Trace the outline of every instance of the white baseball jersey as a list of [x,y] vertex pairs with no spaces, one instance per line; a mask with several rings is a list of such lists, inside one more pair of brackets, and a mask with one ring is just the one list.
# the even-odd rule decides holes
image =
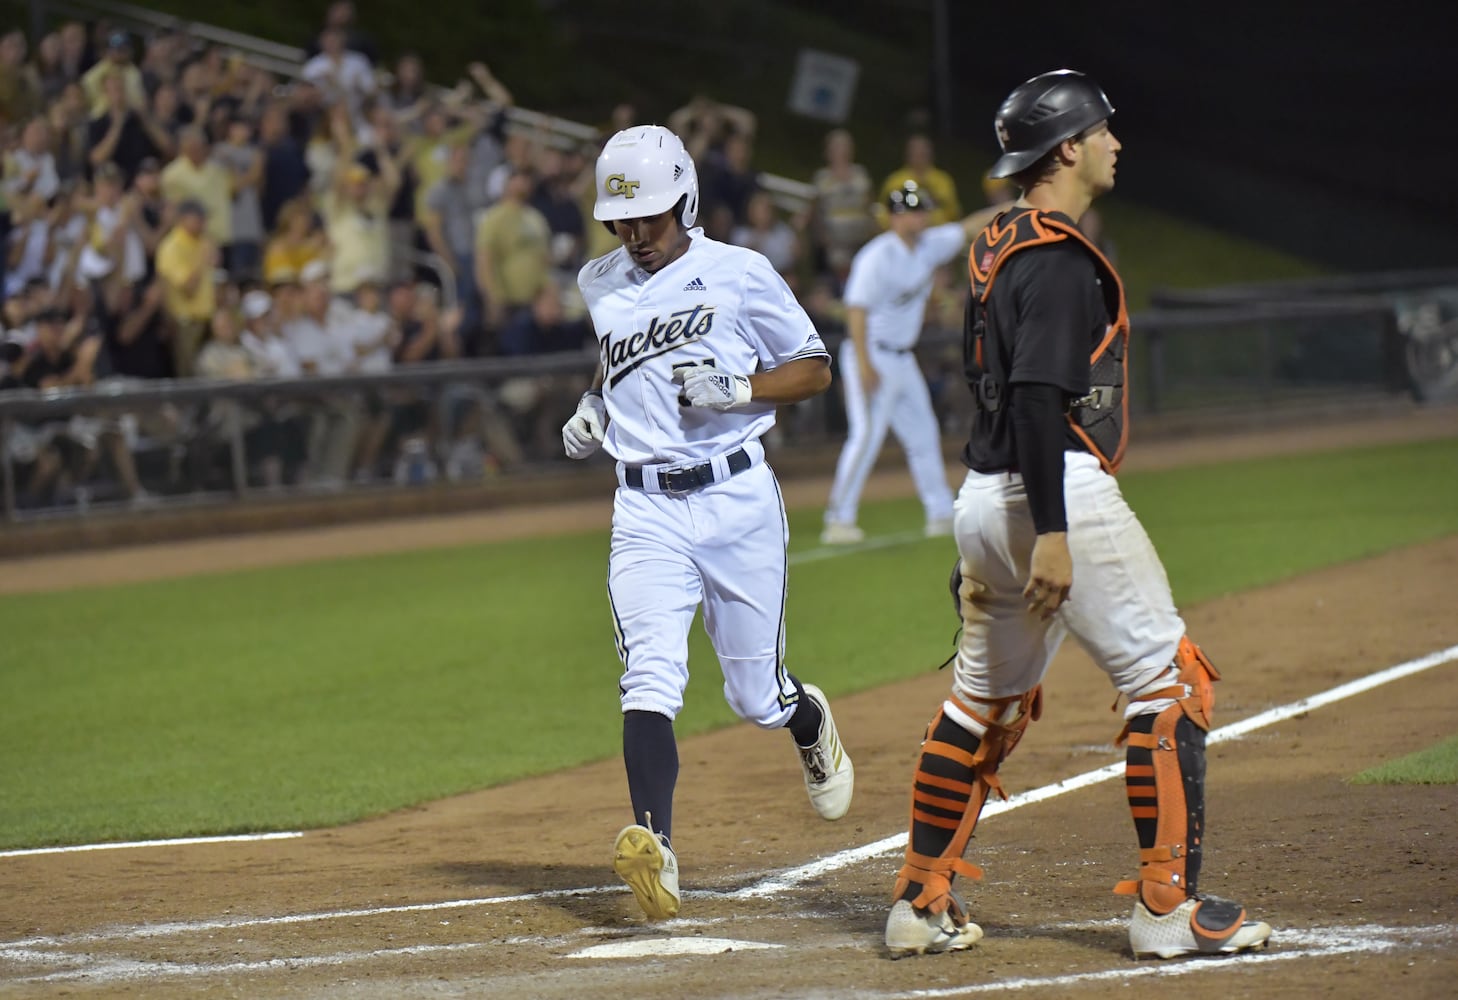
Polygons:
[[609,454],[628,465],[672,463],[703,459],[732,450],[760,436],[774,424],[775,406],[758,404],[727,413],[680,404],[680,387],[672,381],[675,367],[708,362],[730,373],[747,374],[774,368],[794,359],[829,355],[816,329],[782,278],[760,253],[711,240],[695,227],[686,253],[653,274],[646,273],[620,248],[586,264],[577,279],[593,321],[604,371],[603,394],[609,421],[603,446]]
[[[827,356],[824,343],[782,279],[758,252],[713,241],[694,228],[686,253],[653,274],[642,271],[622,248],[591,262],[580,271],[579,283],[596,329],[604,371],[603,396],[609,420],[603,447],[620,462],[620,487],[615,494],[607,589],[624,673],[619,681],[622,710],[655,712],[673,719],[681,709],[687,678],[688,631],[701,602],[704,625],[720,661],[726,699],[738,716],[765,728],[781,728],[794,712],[796,693],[784,661],[788,525],[775,478],[756,439],[774,423],[774,406],[753,406],[729,412],[682,405],[673,375],[677,366],[709,362],[730,373],[747,374],[802,358]],[[673,495],[631,487],[623,466],[713,464],[718,473],[726,455],[743,447],[750,466],[700,488]]]
[[827,524],[855,525],[862,491],[882,448],[887,430],[893,432],[901,444],[930,529],[951,520],[953,499],[942,458],[939,429],[925,378],[912,349],[918,341],[935,271],[966,246],[966,234],[959,222],[927,228],[912,247],[891,231],[871,239],[853,258],[844,296],[845,304],[866,310],[868,357],[878,377],[877,392],[868,396],[853,342],[847,337],[840,351],[840,382],[844,393],[848,434],[837,463],[836,475],[824,517]]
[[934,272],[966,246],[967,237],[960,223],[949,223],[926,229],[911,248],[894,232],[885,232],[870,240],[853,258],[843,298],[846,306],[864,308],[867,312],[868,340],[874,345],[895,350],[909,349],[916,344],[921,330],[926,303],[931,293]]

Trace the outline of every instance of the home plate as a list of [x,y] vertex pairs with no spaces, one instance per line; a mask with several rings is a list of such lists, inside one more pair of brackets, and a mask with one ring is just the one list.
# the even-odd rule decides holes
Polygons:
[[600,944],[571,953],[565,957],[594,959],[607,958],[635,958],[680,955],[714,955],[737,951],[781,949],[783,945],[751,941],[712,937],[643,938]]

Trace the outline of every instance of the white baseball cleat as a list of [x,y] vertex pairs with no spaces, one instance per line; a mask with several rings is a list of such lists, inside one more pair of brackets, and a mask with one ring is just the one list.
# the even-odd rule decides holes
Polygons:
[[858,544],[865,539],[864,531],[853,523],[827,522],[824,527],[820,536],[821,545],[849,545]]
[[642,825],[628,825],[616,837],[613,866],[615,871],[630,887],[644,913],[651,919],[668,919],[678,915],[681,900],[676,856],[666,840]]
[[981,927],[968,919],[959,925],[953,917],[950,909],[936,915],[918,912],[909,900],[902,899],[894,904],[888,916],[885,933],[885,940],[892,959],[915,955],[965,950],[978,942],[984,936]]
[[1129,930],[1131,948],[1136,958],[1147,957],[1171,958],[1199,954],[1228,954],[1266,946],[1273,929],[1265,922],[1249,919],[1241,904],[1213,896],[1192,896],[1168,914],[1156,917],[1141,900],[1136,902]]
[[924,536],[928,538],[952,536],[954,532],[954,522],[951,517],[927,520],[924,529]]
[[837,820],[847,813],[852,801],[854,786],[854,767],[840,740],[827,698],[819,688],[811,684],[803,684],[806,696],[812,699],[821,710],[822,719],[817,742],[810,748],[798,747],[806,788],[812,804],[820,816],[827,820]]

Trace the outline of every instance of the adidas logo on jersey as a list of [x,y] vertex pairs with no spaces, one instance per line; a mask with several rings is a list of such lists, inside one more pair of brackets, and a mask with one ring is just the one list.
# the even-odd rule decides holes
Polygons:
[[696,277],[683,287],[683,291],[707,291],[706,287],[700,278]]

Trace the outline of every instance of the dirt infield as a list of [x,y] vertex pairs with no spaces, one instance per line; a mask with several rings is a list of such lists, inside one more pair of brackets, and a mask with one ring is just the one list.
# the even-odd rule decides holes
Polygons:
[[[1125,901],[1108,890],[1137,866],[1121,781],[1100,782],[986,817],[968,854],[988,874],[967,896],[988,937],[970,953],[889,962],[879,944],[918,738],[949,680],[939,673],[836,701],[837,720],[858,767],[857,800],[846,820],[826,825],[810,811],[787,740],[742,726],[684,742],[676,829],[686,895],[683,918],[649,927],[606,864],[614,832],[628,818],[621,762],[612,760],[292,839],[0,858],[0,996],[270,997],[717,998],[944,998],[1016,990],[1019,996],[1100,998],[1176,989],[1181,997],[1452,997],[1458,969],[1458,854],[1451,846],[1458,801],[1454,787],[1350,787],[1350,774],[1453,735],[1458,659],[1304,711],[1297,701],[1458,644],[1449,584],[1458,568],[1458,538],[1449,538],[1187,609],[1191,630],[1223,669],[1217,728],[1293,705],[1293,714],[1211,747],[1205,889],[1238,898],[1277,928],[1271,950],[1253,958],[1136,963],[1126,952]],[[1011,793],[1048,788],[1116,762],[1108,682],[1071,647],[1051,668],[1045,712],[1002,772]],[[224,567],[220,548],[169,563],[160,548],[111,562],[112,552],[26,571],[32,586],[62,586],[58,564],[95,583]],[[1310,449],[1321,444],[1310,434],[1200,444],[1223,457]],[[391,531],[416,546],[465,540],[461,518],[444,527]],[[1146,465],[1191,459],[1174,446],[1134,453]],[[1383,440],[1448,434],[1419,420]],[[287,560],[322,557],[319,551],[293,536]],[[591,527],[605,504],[573,513],[569,527]],[[366,542],[341,529],[334,552],[358,552]],[[496,515],[479,536],[527,527]]]

